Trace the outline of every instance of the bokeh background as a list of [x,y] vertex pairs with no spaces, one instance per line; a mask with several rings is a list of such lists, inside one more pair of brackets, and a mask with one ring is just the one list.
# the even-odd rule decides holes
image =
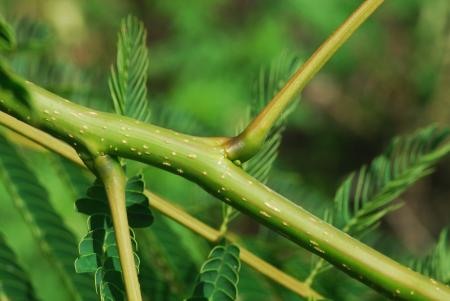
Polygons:
[[[160,0],[0,0],[0,13],[10,21],[38,24],[35,35],[45,38],[45,43],[35,45],[35,51],[41,53],[38,60],[29,58],[30,53],[23,53],[16,63],[16,69],[33,67],[38,83],[43,72],[51,73],[53,69],[41,67],[49,62],[64,66],[64,72],[55,73],[60,77],[59,91],[64,91],[65,81],[78,81],[79,87],[74,99],[104,110],[112,110],[107,81],[111,64],[115,61],[117,32],[122,17],[132,14],[140,18],[147,27],[151,66],[148,86],[153,110],[170,124],[170,118],[182,118],[186,124],[180,129],[191,133],[206,132],[212,135],[232,134],[245,113],[251,98],[253,82],[261,67],[267,65],[283,52],[292,53],[304,61],[320,44],[361,2],[356,0],[284,0],[280,1],[258,0]],[[433,122],[443,127],[450,125],[450,1],[395,0],[386,2],[342,48],[304,90],[300,104],[290,117],[270,184],[286,187],[286,193],[312,211],[332,202],[334,192],[344,177],[379,154],[394,135],[410,133]],[[426,253],[443,227],[450,224],[450,157],[438,164],[435,173],[419,182],[401,197],[405,204],[402,208],[386,217],[372,242],[378,249],[407,256],[418,256]],[[173,176],[149,168],[145,170],[147,185],[214,226],[220,218],[220,208],[199,189]],[[55,279],[45,276],[48,268],[34,249],[29,234],[2,188],[0,227],[16,227],[17,232],[9,237],[24,262],[32,263],[30,273],[41,281],[38,290],[45,300],[64,300],[64,296],[55,297]],[[61,178],[52,166],[53,157],[25,147],[25,151],[51,193],[52,203],[66,216],[71,227],[80,237],[85,231],[83,217],[74,212],[73,206]],[[285,250],[267,248],[259,254],[302,278],[305,272],[297,270],[281,259],[308,256],[287,243]],[[262,244],[273,235],[242,216],[231,229],[256,240],[252,244]],[[336,289],[337,300],[359,300],[361,295],[345,296],[345,290]],[[276,300],[287,300],[288,292],[282,292]],[[165,116],[163,107],[170,108],[172,114]],[[339,273],[333,276],[346,281],[344,276]],[[369,295],[374,300],[381,297]],[[268,286],[277,286],[269,281]]]

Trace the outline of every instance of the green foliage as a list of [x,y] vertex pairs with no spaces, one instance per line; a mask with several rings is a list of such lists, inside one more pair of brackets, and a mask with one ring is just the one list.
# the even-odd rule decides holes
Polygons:
[[239,279],[238,288],[239,294],[238,299],[243,301],[264,300],[275,300],[275,293],[272,288],[270,284],[265,277],[259,274],[253,270],[248,266],[242,264],[241,270],[239,272]]
[[[249,123],[269,102],[281,89],[296,69],[298,62],[297,58],[284,52],[276,58],[268,68],[261,68],[259,75],[255,81],[254,85],[252,101],[248,108],[243,124]],[[296,108],[298,102],[293,102],[280,117],[273,126],[260,151],[249,160],[242,165],[243,169],[248,173],[263,183],[267,183],[271,169],[277,157],[282,137],[289,114]],[[224,203],[222,205],[222,231],[226,231],[227,225],[237,217],[240,213]],[[244,127],[240,125],[236,130],[238,133],[242,131]]]
[[201,264],[203,257],[207,252],[207,244],[184,228],[160,214],[155,213],[156,220],[152,227],[145,231],[139,231],[137,236],[139,241],[146,246],[146,254],[143,254],[149,264],[156,275],[154,276],[164,279],[165,285],[172,295],[181,296],[187,289],[187,285],[192,280],[192,276]]
[[[420,130],[413,134],[394,138],[384,153],[373,160],[370,165],[361,167],[358,171],[348,176],[337,190],[334,201],[335,206],[333,210],[325,212],[325,220],[333,223],[344,231],[356,237],[361,237],[368,234],[378,226],[382,218],[389,213],[401,207],[401,203],[395,202],[399,196],[421,178],[431,173],[436,162],[450,152],[450,143],[446,140],[450,135],[449,129],[439,130],[434,125]],[[312,269],[307,279],[308,282],[312,282],[317,274],[331,268],[329,264],[320,259],[315,258]]]
[[[297,43],[298,37],[306,35],[301,26],[313,24],[323,33],[328,32],[344,17],[352,4],[337,6],[328,0],[315,2],[306,1],[289,1],[281,5],[274,2],[260,3],[250,7],[252,14],[257,16],[249,25],[237,20],[238,14],[228,14],[228,4],[215,7],[212,3],[207,6],[192,4],[180,7],[181,1],[154,3],[151,8],[138,13],[160,15],[169,28],[168,33],[158,28],[154,31],[159,43],[152,55],[156,70],[151,70],[156,76],[158,92],[163,91],[164,104],[159,111],[152,105],[151,122],[167,127],[203,135],[207,131],[176,111],[174,100],[189,105],[196,101],[190,111],[211,125],[224,123],[230,115],[236,115],[245,105],[237,100],[246,99],[244,89],[239,81],[248,76],[249,70],[277,52],[280,44],[287,35],[285,23],[271,21],[281,17],[287,6],[294,18],[286,18],[292,27],[292,19],[301,15],[303,21],[295,32],[293,40],[296,51],[310,51],[310,45]],[[339,102],[340,113],[333,104],[321,109],[322,95],[327,101],[328,93],[340,96],[335,90],[337,85],[357,95],[361,86],[367,88],[370,84],[359,85],[345,79],[342,75],[360,65],[362,70],[373,68],[369,62],[383,51],[367,51],[370,46],[365,37],[378,41],[382,35],[377,24],[367,24],[370,35],[355,36],[354,43],[360,46],[343,49],[328,70],[338,69],[340,77],[332,80],[331,87],[326,85],[329,74],[317,81],[320,92],[312,91],[310,100],[297,118],[292,129],[302,135],[311,131],[320,143],[311,146],[311,140],[305,142],[305,148],[311,148],[311,172],[304,163],[308,159],[296,162],[308,177],[315,177],[320,170],[320,191],[327,192],[326,182],[334,181],[340,170],[330,163],[341,157],[342,146],[350,143],[337,133],[323,130],[334,127],[320,119],[324,115],[346,130],[354,130],[358,123],[342,112],[351,112],[358,121],[359,100]],[[393,154],[409,149],[411,156],[388,155],[389,151],[352,175],[345,181],[336,196],[336,207],[332,214],[335,224],[355,235],[368,235],[384,215],[401,205],[394,202],[405,189],[430,172],[427,167],[413,161],[428,154],[417,154],[432,144],[424,142],[413,146],[399,147]],[[173,222],[158,216],[156,223],[142,235],[150,241],[145,246],[139,239],[141,263],[139,275],[143,292],[150,300],[177,300],[185,285],[192,281],[191,272],[197,263],[195,249],[200,248],[187,229],[176,230]],[[88,93],[92,88],[85,79],[86,74],[82,73],[67,62],[57,63],[53,56],[60,48],[38,58],[37,50],[49,47],[50,35],[47,27],[25,19],[15,23],[18,51],[22,56],[7,59],[13,69],[20,72],[24,77],[72,100],[92,100],[92,108],[106,103]],[[123,21],[119,36],[117,62],[112,68],[110,83],[111,92],[117,112],[146,121],[150,121],[150,110],[147,106],[146,78],[148,69],[148,54],[145,48],[145,31],[141,23],[131,17]],[[255,97],[248,115],[253,117],[275,93],[284,79],[277,84],[277,78],[283,78],[290,61],[286,56],[274,62],[269,70],[262,70],[255,88]],[[284,127],[281,121],[271,132],[263,148],[257,156],[244,164],[245,170],[265,183],[276,158]],[[241,272],[239,284],[240,300],[285,300],[284,295],[280,299],[258,274]],[[100,246],[110,252],[112,268],[99,269],[97,280],[106,284],[98,288],[105,291],[102,295],[113,294],[122,289],[108,284],[121,282],[120,275],[112,270],[119,265],[114,253],[113,233],[105,231],[104,237],[98,239],[108,242]],[[449,270],[444,254],[442,234],[436,248],[430,256],[414,265],[417,270],[437,279],[449,279],[444,272]],[[363,294],[365,287],[355,290],[348,281],[340,281],[337,289],[331,276],[317,285],[330,296],[347,300],[353,292],[359,299],[370,300],[356,292]],[[386,11],[396,16],[401,12],[400,20],[408,19],[404,24],[412,25],[414,15],[431,15],[419,11],[417,1],[397,5],[398,13],[386,6]],[[118,14],[123,14],[123,7],[114,10],[115,4],[110,3],[111,10],[87,27],[93,30],[93,38],[99,38],[95,30],[115,21],[111,21]],[[285,244],[278,244],[281,240],[272,241],[275,236],[266,235],[266,246],[262,243],[260,249],[285,252]],[[418,78],[426,78],[419,83],[429,90],[435,85],[430,78],[439,77],[434,68],[430,68],[434,77],[412,74]],[[379,136],[381,126],[375,131],[367,131],[359,124],[362,133],[367,141]],[[77,65],[82,69],[87,61],[75,46]],[[106,218],[89,226],[98,232],[97,223],[110,230],[110,220]],[[85,200],[98,210],[108,212],[107,206],[94,200]],[[84,7],[89,11],[105,11],[94,9],[101,2],[94,0]],[[312,196],[294,196],[302,202],[302,206],[309,205]],[[210,212],[203,207],[195,213],[200,217],[209,216]],[[77,174],[72,169],[67,173],[75,184],[79,179]],[[231,221],[236,212],[225,206],[227,219]],[[296,178],[294,185],[302,189],[309,184]],[[437,18],[421,18],[432,19],[435,26],[427,26],[425,21],[424,28],[439,28]],[[254,240],[263,241],[267,232],[260,231]],[[369,127],[374,128],[372,119],[361,118]],[[220,18],[211,18],[209,12],[220,11]],[[169,181],[167,187],[174,190],[183,190]],[[390,110],[390,106],[381,103],[377,110]],[[328,149],[336,149],[336,153],[330,156],[328,151],[323,151],[325,144]],[[320,209],[327,202],[314,198]],[[240,14],[246,14],[246,5],[239,5]],[[380,125],[386,121],[386,117],[377,114]],[[99,42],[103,47],[107,35],[101,35]],[[88,251],[94,247],[93,241],[84,245]],[[383,81],[384,72],[379,71],[376,79]],[[242,228],[246,232],[254,229],[246,223]],[[373,92],[370,98],[382,99],[379,94]],[[408,101],[408,107],[413,111],[414,101]],[[353,56],[350,49],[357,49],[359,55]],[[286,172],[278,180],[286,182]],[[321,7],[332,7],[333,14]],[[313,40],[312,33],[308,31],[306,37]],[[383,169],[388,170],[389,177],[381,173]],[[347,158],[351,158],[356,152],[348,152]],[[241,34],[235,35],[236,23]],[[414,95],[407,94],[406,99],[414,99]],[[90,224],[98,217],[94,212]],[[396,49],[389,43],[378,43]],[[7,82],[0,78],[1,88]],[[223,45],[233,45],[233,52],[228,48]],[[281,164],[292,161],[282,158]],[[191,248],[187,248],[187,241],[192,241]],[[340,295],[334,294],[338,288],[342,291]],[[333,172],[323,172],[322,166]],[[421,102],[419,112],[425,111]],[[217,132],[230,129],[216,128]],[[410,51],[411,55],[419,57],[414,51]],[[125,109],[120,110],[121,100]],[[159,16],[155,24],[162,22]],[[230,22],[228,26],[223,26],[223,22]],[[398,59],[386,57],[386,61]],[[409,58],[411,64],[414,69],[414,61]],[[50,178],[47,185],[53,185]],[[0,49],[2,36],[0,29]],[[403,89],[412,94],[411,89]],[[295,152],[295,157],[303,157]],[[95,266],[99,262],[95,256]],[[243,52],[252,55],[242,56]],[[365,63],[357,60],[362,57]],[[423,63],[430,66],[426,59]],[[146,22],[153,22],[150,17]],[[17,187],[23,183],[16,182]]]
[[0,95],[6,98],[11,96],[15,99],[19,100],[22,105],[29,106],[29,93],[24,86],[22,81],[16,76],[11,73],[8,67],[4,64],[0,57]]
[[426,256],[422,258],[417,259],[411,262],[411,267],[416,271],[446,284],[450,284],[450,247],[449,232],[448,228],[441,231],[439,238],[433,250]]
[[73,260],[76,256],[77,243],[73,234],[66,226],[63,219],[55,210],[49,201],[49,197],[47,191],[40,183],[32,171],[27,165],[19,153],[9,141],[0,135],[0,143],[2,146],[0,149],[0,172],[4,182],[14,202],[34,236],[45,258],[51,262],[54,266],[55,270],[60,276],[66,287],[75,298],[83,300],[96,300],[95,294],[88,278],[83,275],[78,275],[74,273]]
[[220,245],[213,248],[207,259],[201,269],[194,291],[193,296],[187,300],[193,301],[198,300],[223,301],[237,300],[237,286],[239,279],[240,262],[239,255],[239,249],[236,245],[230,244],[232,245]]
[[7,243],[2,235],[0,233],[0,300],[30,301],[38,301],[35,292],[28,275],[19,263],[16,255],[9,245]]
[[16,45],[16,40],[15,35],[12,28],[11,27],[4,19],[0,14],[0,50],[9,50],[13,49]]
[[[258,77],[254,84],[254,89],[252,101],[248,109],[248,113],[245,122],[247,123],[254,118],[281,89],[286,83],[298,66],[298,59],[286,53],[283,53],[273,61],[270,67],[261,69]],[[285,111],[274,125],[271,130],[261,150],[252,158],[243,164],[243,168],[251,175],[263,183],[267,182],[271,168],[278,154],[278,150],[281,142],[283,132],[289,115],[296,107],[298,102],[293,102]]]
[[27,18],[22,18],[17,20],[13,24],[15,34],[17,41],[17,47],[15,50],[20,52],[31,51],[41,51],[51,45],[51,41],[53,37],[53,34],[47,25]]
[[[143,193],[145,186],[142,175],[137,175],[127,180],[125,194],[126,192],[126,202],[128,218],[129,218],[130,227],[137,228],[147,227],[151,225],[153,221],[153,216],[148,205],[148,198]],[[87,191],[86,196],[77,200],[76,205],[78,211],[87,215],[93,215],[97,214],[108,215],[110,214],[106,193],[103,184],[98,180],[96,180]]]
[[395,138],[384,154],[378,157],[368,166],[364,166],[357,172],[350,175],[338,189],[335,198],[335,209],[332,214],[332,219],[336,225],[352,235],[362,236],[377,226],[382,217],[390,212],[399,208],[400,204],[393,203],[397,197],[417,181],[433,171],[433,165],[450,151],[450,143],[444,143],[449,136],[449,129],[439,130],[434,125],[407,136]]
[[122,115],[126,115],[145,122],[150,120],[150,110],[148,106],[147,95],[147,82],[149,62],[148,53],[146,46],[146,31],[143,24],[136,17],[129,16],[122,21],[117,44],[117,56],[116,65],[111,68],[111,75],[109,83],[110,91],[116,112]]
[[[77,200],[76,205],[78,211],[83,213],[89,215],[88,224],[88,232],[79,244],[79,256],[75,262],[76,271],[79,273],[95,273],[95,280],[97,292],[102,300],[123,300],[124,296],[124,291],[118,250],[115,238],[115,234],[105,189],[102,183],[97,179],[87,191],[86,196]],[[137,228],[147,227],[151,225],[153,221],[153,216],[148,206],[148,199],[143,193],[145,186],[141,175],[128,179],[126,185],[126,200],[127,212],[130,226]],[[139,258],[136,253],[137,243],[134,238],[134,232],[132,230],[132,242],[135,253],[136,268],[139,270]]]

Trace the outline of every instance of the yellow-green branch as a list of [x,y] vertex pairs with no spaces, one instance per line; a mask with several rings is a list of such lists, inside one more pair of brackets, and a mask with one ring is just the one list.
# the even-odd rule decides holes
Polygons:
[[[87,168],[72,147],[42,131],[28,125],[0,111],[0,124],[14,132],[39,145],[69,160],[83,168]],[[269,263],[263,260],[245,248],[238,244],[240,251],[240,256],[241,260],[252,268],[268,278],[302,297],[319,300],[324,298],[309,286],[278,269]],[[221,237],[221,233],[215,229],[202,222],[158,195],[146,189],[144,193],[150,200],[149,205],[163,214],[211,242],[215,242]],[[229,235],[225,235],[226,239],[236,243],[236,238]]]
[[[320,219],[253,178],[233,163],[232,149],[215,145],[216,140],[209,140],[183,134],[125,117],[93,110],[70,102],[29,82],[22,80],[3,69],[1,75],[7,80],[0,83],[0,110],[67,142],[75,147],[81,157],[86,158],[91,154],[102,156],[107,155],[135,160],[161,168],[184,177],[198,184],[204,189],[226,203],[247,214],[301,246],[323,258],[345,273],[390,297],[405,300],[450,300],[450,288],[434,280],[414,272]],[[268,113],[262,115],[261,120],[271,120],[291,99],[286,91],[296,92],[295,86],[305,84],[329,58],[337,48],[382,1],[378,0],[367,0],[363,5],[342,27],[350,29],[333,36],[329,45],[330,51],[319,52],[308,61],[309,71],[291,81],[292,88],[284,88],[282,101],[273,101],[269,106]],[[253,152],[238,152],[243,159]],[[22,91],[16,91],[19,85]]]
[[120,164],[116,159],[106,155],[95,157],[93,164],[95,169],[94,171],[104,184],[110,208],[119,255],[127,298],[130,301],[142,301],[140,287],[135,264],[127,215],[125,196],[125,186],[126,180],[123,169]]
[[295,73],[280,91],[260,113],[247,127],[242,133],[226,142],[226,149],[228,156],[231,160],[237,160],[244,161],[252,157],[262,146],[271,128],[275,123],[291,102],[296,100],[295,96],[299,93],[314,76],[333,55],[377,8],[382,4],[384,0],[366,0],[313,54]]

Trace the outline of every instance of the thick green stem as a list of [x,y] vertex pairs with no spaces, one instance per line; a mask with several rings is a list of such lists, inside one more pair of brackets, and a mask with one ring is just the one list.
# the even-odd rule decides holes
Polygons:
[[21,110],[13,110],[14,106],[7,106],[12,100],[6,99],[0,103],[0,108],[6,111],[11,108],[10,113],[53,134],[83,150],[88,149],[90,153],[108,154],[144,162],[171,171],[195,182],[230,205],[258,219],[264,224],[325,259],[353,277],[392,297],[407,300],[450,300],[450,288],[410,270],[349,236],[345,233],[322,221],[305,210],[255,180],[226,158],[224,150],[200,141],[195,137],[187,136],[136,121],[132,119],[112,114],[94,111],[66,101],[51,93],[28,83],[27,88],[30,94],[32,118],[27,119]]
[[[87,169],[87,167],[72,148],[62,141],[55,138],[42,131],[32,127],[6,114],[0,112],[0,124],[20,135],[55,153],[60,155],[78,165]],[[243,262],[270,279],[276,282],[300,296],[317,300],[324,299],[321,295],[316,292],[310,287],[281,271],[258,257],[240,245],[240,257]],[[220,232],[204,223],[157,195],[147,190],[143,191],[150,201],[149,205],[163,214],[211,242],[216,242],[224,236]],[[224,234],[225,238],[229,241],[236,243],[236,239],[229,234]]]
[[316,51],[296,72],[292,77],[280,91],[263,110],[247,127],[242,133],[226,142],[226,149],[228,156],[231,160],[239,160],[243,162],[247,160],[257,153],[262,146],[271,128],[275,123],[291,102],[296,100],[295,96],[299,93],[314,76],[333,55],[377,8],[382,4],[384,0],[366,0],[321,46]]
[[125,199],[125,176],[122,168],[117,160],[107,156],[97,156],[94,160],[93,164],[95,169],[94,171],[103,182],[108,198],[118,250],[127,297],[128,301],[142,301],[139,283],[134,258],[127,215]]

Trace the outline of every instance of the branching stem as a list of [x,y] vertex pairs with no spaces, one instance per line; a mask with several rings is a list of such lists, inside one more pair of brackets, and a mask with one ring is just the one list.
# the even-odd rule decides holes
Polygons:
[[[77,155],[75,151],[67,144],[53,137],[42,131],[32,127],[4,113],[0,112],[0,124],[7,128],[49,150],[69,160],[83,168],[87,168]],[[240,250],[240,259],[258,272],[302,297],[319,300],[324,298],[313,289],[258,257],[242,246],[239,246]],[[150,201],[149,204],[156,210],[211,242],[216,242],[223,237],[221,232],[211,227],[159,196],[147,190],[143,191]],[[236,243],[236,239],[228,234],[224,234],[225,238],[229,241]]]
[[115,159],[107,155],[105,156],[99,156],[94,159],[94,165],[95,171],[104,184],[107,195],[112,217],[114,229],[120,260],[125,287],[128,301],[142,301],[139,283],[134,258],[127,215],[125,199],[125,187],[126,179],[122,168],[119,162]]
[[[404,300],[450,300],[450,288],[434,280],[414,272],[318,218],[301,207],[273,191],[263,184],[254,179],[232,162],[240,157],[245,158],[252,155],[265,136],[266,128],[270,127],[289,102],[293,95],[299,91],[361,23],[381,4],[383,0],[367,0],[342,26],[319,50],[288,84],[253,123],[256,130],[251,130],[249,135],[250,147],[239,146],[245,139],[240,141],[237,148],[218,147],[215,142],[197,137],[185,135],[129,118],[108,113],[96,111],[70,102],[31,83],[23,81],[22,86],[27,92],[24,97],[17,97],[8,85],[4,86],[0,80],[0,110],[40,129],[73,145],[81,155],[88,153],[100,157],[109,156],[126,158],[146,163],[182,176],[198,184],[204,189],[228,204],[258,220],[263,224],[285,236],[294,242],[323,258],[349,275],[388,296]],[[119,190],[110,192],[112,196],[123,192]],[[234,152],[239,157],[233,157]]]
[[297,95],[332,56],[376,9],[382,4],[384,0],[367,0],[320,46],[316,51],[296,72],[293,76],[280,91],[260,113],[247,127],[242,133],[226,142],[226,149],[228,156],[231,160],[239,160],[243,162],[247,160],[257,153],[262,146],[271,128],[275,123],[291,102],[296,100],[295,96]]

